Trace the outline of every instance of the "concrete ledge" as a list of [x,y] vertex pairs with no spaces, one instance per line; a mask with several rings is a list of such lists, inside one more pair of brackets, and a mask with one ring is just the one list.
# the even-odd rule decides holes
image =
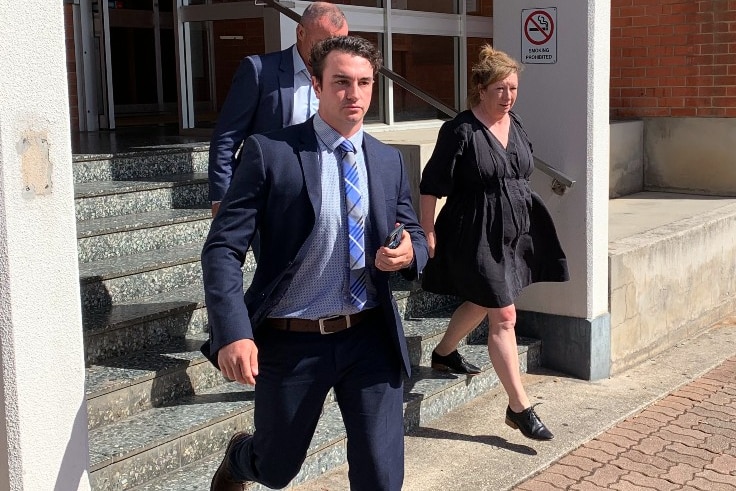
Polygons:
[[610,377],[611,361],[611,316],[607,313],[593,319],[585,319],[528,311],[517,311],[517,334],[542,340],[541,364],[545,367],[563,372],[585,380],[598,380]]
[[624,237],[614,238],[609,245],[609,280],[611,323],[612,373],[616,373],[633,366],[687,338],[691,338],[736,307],[736,204],[733,199],[682,199],[676,194],[671,199],[655,198],[654,193],[642,193],[642,200],[632,200],[625,210],[620,210],[618,219],[637,220],[639,204],[653,210],[648,219],[655,219],[658,213],[680,218]]
[[366,128],[367,132],[384,143],[392,146],[401,152],[404,162],[411,191],[414,209],[419,213],[419,186],[422,172],[434,149],[439,129],[443,121],[429,121],[417,127],[411,127],[391,130],[387,128],[376,126],[370,126]]

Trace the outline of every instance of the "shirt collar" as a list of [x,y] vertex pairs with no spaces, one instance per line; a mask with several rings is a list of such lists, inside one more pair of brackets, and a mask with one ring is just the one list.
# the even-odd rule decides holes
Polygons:
[[303,71],[307,75],[308,79],[310,77],[306,65],[303,60],[299,54],[296,44],[292,48],[292,53],[294,69],[294,73],[297,74]]
[[[315,133],[327,148],[334,152],[342,141],[346,139],[322,119],[318,113],[316,113],[313,122]],[[363,126],[353,135],[348,139],[353,144],[357,151],[362,148],[363,136]]]

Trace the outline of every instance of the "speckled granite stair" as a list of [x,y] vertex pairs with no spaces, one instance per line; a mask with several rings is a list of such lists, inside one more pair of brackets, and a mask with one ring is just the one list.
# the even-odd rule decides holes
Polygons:
[[75,203],[76,217],[78,221],[152,211],[160,209],[179,208],[188,208],[206,203],[208,194],[207,173],[192,173],[153,177],[147,180],[123,181],[105,181],[78,183],[75,186]]
[[113,305],[128,302],[135,299],[149,297],[170,290],[190,285],[201,279],[201,266],[199,260],[201,252],[201,242],[188,244],[160,250],[148,251],[133,255],[109,258],[79,265],[82,303],[83,312],[106,313]]
[[[118,311],[118,323],[124,326],[113,330],[101,330],[97,337],[88,335],[87,401],[90,429],[140,412],[154,405],[173,402],[177,398],[201,391],[225,381],[198,350],[207,337],[207,326],[202,291],[183,290],[170,293],[168,299],[160,297],[155,300],[174,300],[175,295],[191,302],[148,302],[140,305],[140,309]],[[444,332],[450,311],[442,311],[428,318],[404,321],[412,365],[429,365],[431,353]],[[169,309],[183,309],[183,317],[197,317],[196,321],[183,322],[173,328],[167,324],[176,317],[164,310]],[[111,357],[117,350],[121,350],[126,356]],[[136,321],[140,322],[128,327],[127,323]],[[154,309],[158,305],[162,305],[161,310]],[[151,319],[140,323],[141,318]]]
[[169,174],[207,172],[208,150],[208,144],[184,144],[171,147],[160,147],[152,149],[115,154],[75,155],[73,159],[73,174],[75,183],[121,180],[131,180]]
[[[239,429],[252,429],[253,412],[252,389],[226,381],[198,350],[207,336],[207,318],[201,277],[200,252],[212,219],[207,194],[207,145],[196,144],[113,155],[75,156],[73,165],[84,333],[87,368],[87,399],[90,440],[91,484],[94,491],[151,490],[205,490],[231,433]],[[468,358],[483,368],[483,373],[470,379],[435,372],[428,368],[431,352],[440,339],[458,299],[424,292],[418,282],[392,275],[393,295],[403,318],[414,375],[405,385],[405,422],[408,429],[443,414],[498,384],[489,363],[484,341],[485,325],[471,338],[481,344],[460,346]],[[306,481],[345,461],[345,437],[338,409],[330,396],[304,468],[294,483]],[[539,364],[539,342],[520,346],[522,369]],[[255,264],[252,254],[248,254],[244,268],[244,286],[250,283]]]
[[[207,315],[204,302],[204,293],[201,277],[196,277],[188,285],[146,297],[113,304],[107,310],[99,309],[86,312],[83,318],[86,358],[88,364],[97,363],[108,358],[119,357],[127,353],[136,353],[151,346],[167,342],[174,338],[207,332]],[[249,284],[252,278],[252,272],[246,270],[243,274],[244,284]]]
[[391,276],[391,287],[400,315],[402,319],[422,318],[427,314],[443,309],[457,306],[459,303],[457,299],[453,297],[438,295],[422,290],[419,281],[409,281],[404,279],[400,274],[396,273]]
[[[109,435],[113,441],[128,433],[126,428],[142,418],[153,426],[158,414],[165,414],[167,427],[176,419],[184,418],[173,407],[192,404],[189,396],[196,393],[211,396],[234,385],[222,385],[223,379],[198,351],[206,336],[202,333],[198,335],[189,335],[185,341],[174,341],[157,349],[142,350],[138,355],[104,362],[88,368],[88,410],[91,428],[101,430],[96,433],[101,450],[94,451],[107,457],[98,469],[107,469],[99,476],[106,484],[101,489],[116,489],[104,475],[116,475],[125,481],[131,479],[122,477],[127,471],[118,462],[132,460],[138,463],[127,462],[131,469],[151,469],[152,475],[158,476],[156,469],[175,467],[170,459],[177,459],[171,454],[178,451],[181,457],[196,452],[180,446],[188,444],[183,436],[173,444],[171,435],[164,435],[163,442],[138,442],[142,449],[109,453],[116,444],[99,435]],[[436,372],[428,368],[430,353],[444,332],[449,317],[427,317],[404,321],[410,350],[415,357],[412,361],[415,365],[413,379],[406,381],[405,420],[407,430],[441,415],[496,385],[497,378],[489,363],[485,345],[464,346],[460,348],[468,359],[483,368],[483,374],[470,378]],[[314,477],[314,469],[325,469],[327,461],[332,466],[345,462],[344,451],[335,452],[335,443],[345,437],[340,429],[327,455],[319,453],[311,456],[299,481]],[[230,412],[226,423],[215,413],[211,421],[198,420],[201,425],[210,428],[207,439],[224,428],[233,430],[232,421],[252,421],[252,416],[238,413],[251,410],[250,406]],[[522,371],[526,371],[527,366],[538,366],[540,343],[521,340],[520,345]],[[227,439],[220,436],[217,444],[225,445]],[[193,398],[201,405],[207,397]],[[170,475],[163,482],[173,482]],[[193,460],[176,460],[188,464]],[[189,409],[183,409],[183,415],[189,414]],[[202,433],[199,427],[190,430]],[[159,410],[166,405],[166,413]]]
[[195,242],[203,243],[211,225],[211,211],[209,205],[203,205],[199,208],[157,210],[143,213],[94,219],[78,222],[77,231],[78,259],[83,263],[119,256],[128,255]]
[[[482,368],[482,373],[473,377],[461,376],[436,372],[427,367],[416,367],[410,380],[405,380],[404,412],[405,430],[409,431],[450,411],[481,393],[495,388],[499,382],[489,362],[485,346],[473,345],[463,347],[463,353],[469,360]],[[148,472],[147,476],[156,476],[166,465],[170,471],[132,489],[136,491],[191,491],[208,489],[210,479],[222,457],[222,452],[227,442],[227,435],[235,431],[252,429],[252,407],[246,407],[247,401],[243,401],[243,406],[233,412],[241,411],[238,416],[231,416],[229,423],[232,429],[224,435],[221,430],[229,424],[218,421],[218,426],[212,425],[208,436],[215,434],[194,450],[187,449],[188,442],[181,441],[176,453],[168,449],[173,443],[166,442],[166,447],[154,452],[149,460],[139,452],[136,457]],[[336,405],[330,402],[326,408],[302,470],[289,487],[307,481],[330,469],[345,463],[345,435]],[[520,339],[519,348],[521,369],[525,371],[530,367],[538,365],[540,347],[538,341]],[[93,482],[97,482],[96,472],[107,472],[99,474],[100,478],[116,471],[114,457],[106,459],[114,463],[101,468],[105,460],[97,460],[98,471],[92,473]],[[204,446],[208,447],[214,452],[198,461],[183,457],[196,453]],[[120,489],[105,476],[105,489]],[[174,469],[172,464],[175,455],[181,456],[179,469]],[[138,441],[138,446],[153,450],[154,445]],[[251,485],[247,489],[262,491],[268,489],[258,485]],[[218,387],[207,392],[210,396],[218,392]],[[142,481],[144,472],[135,476]],[[123,479],[125,474],[120,472],[117,479]],[[201,412],[207,412],[209,408],[203,407]],[[167,440],[168,435],[159,439]],[[234,422],[240,417],[239,423]]]

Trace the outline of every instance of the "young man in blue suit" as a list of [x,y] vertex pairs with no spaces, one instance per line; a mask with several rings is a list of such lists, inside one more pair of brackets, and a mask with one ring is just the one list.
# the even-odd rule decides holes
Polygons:
[[296,28],[296,44],[282,51],[256,56],[250,56],[243,59],[233,79],[232,84],[220,113],[210,142],[208,175],[213,217],[217,212],[221,201],[230,184],[233,175],[240,161],[238,150],[245,139],[252,134],[266,132],[303,122],[316,112],[318,102],[311,88],[311,68],[308,62],[310,53],[314,44],[329,37],[348,34],[348,26],[344,14],[338,6],[325,2],[311,2],[303,12],[301,21]]
[[[407,278],[417,278],[428,258],[427,244],[411,203],[410,189],[400,153],[363,132],[363,118],[370,105],[373,84],[382,59],[372,43],[357,37],[334,37],[317,44],[312,53],[313,87],[320,100],[319,112],[307,122],[262,135],[256,133],[245,141],[243,160],[213,222],[202,256],[206,301],[211,328],[210,340],[202,349],[229,379],[255,386],[255,434],[235,433],[210,486],[213,491],[243,490],[245,481],[256,481],[274,489],[286,486],[300,470],[329,390],[333,388],[346,428],[350,486],[353,491],[400,491],[404,475],[402,370],[408,376],[410,365],[402,324],[389,284],[390,272],[399,271]],[[261,237],[261,254],[252,282],[243,296],[241,264],[257,230]],[[397,222],[406,226],[399,245],[392,249],[382,245]]]

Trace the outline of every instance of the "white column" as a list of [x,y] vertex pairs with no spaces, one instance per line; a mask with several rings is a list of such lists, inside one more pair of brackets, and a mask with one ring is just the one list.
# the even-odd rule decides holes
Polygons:
[[568,259],[571,281],[564,284],[541,284],[530,287],[519,300],[520,317],[519,328],[543,339],[543,364],[589,379],[607,377],[610,372],[610,317],[608,309],[608,205],[610,26],[610,0],[562,0],[555,2],[540,2],[533,0],[494,2],[494,46],[523,62],[524,38],[529,33],[536,42],[546,40],[535,27],[546,27],[526,21],[532,9],[547,10],[556,7],[556,19],[547,48],[554,49],[556,63],[525,63],[520,78],[519,94],[515,109],[521,116],[533,143],[535,155],[561,170],[577,182],[563,197],[550,192],[550,179],[537,170],[532,178],[533,186],[542,196],[552,213]]
[[39,0],[0,0],[0,137],[0,361],[2,368],[0,381],[0,490],[88,490],[88,446],[83,349],[72,176],[67,79],[62,2]]

